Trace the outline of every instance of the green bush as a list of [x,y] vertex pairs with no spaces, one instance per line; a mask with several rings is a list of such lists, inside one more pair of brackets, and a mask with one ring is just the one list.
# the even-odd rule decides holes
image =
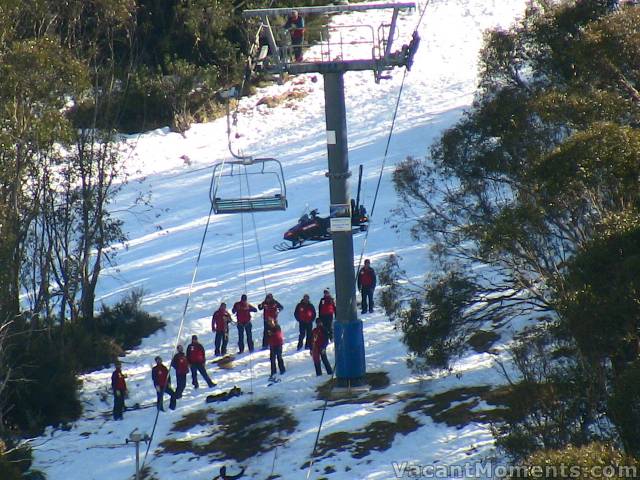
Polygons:
[[545,450],[534,453],[525,460],[522,465],[527,473],[518,475],[518,478],[537,478],[543,480],[551,480],[565,478],[579,478],[583,480],[610,478],[638,478],[640,471],[638,462],[612,446],[604,443],[596,442],[580,447],[570,446],[557,450]]
[[110,339],[123,349],[128,350],[140,345],[142,339],[150,335],[159,329],[164,327],[165,323],[155,316],[149,314],[141,309],[141,303],[143,295],[143,291],[139,290],[132,290],[129,295],[112,307],[102,305],[102,310],[96,319],[97,327],[99,333]]
[[0,470],[2,480],[45,480],[46,476],[42,472],[35,470],[30,470],[32,463],[32,449],[27,445],[22,445],[17,447],[10,441],[3,441],[0,437]]
[[542,449],[555,450],[562,449],[569,445],[585,445],[595,441],[601,441],[606,434],[598,426],[598,418],[606,406],[606,396],[598,387],[597,372],[570,356],[558,357],[576,349],[572,343],[559,340],[555,329],[551,327],[534,329],[524,333],[510,350],[514,369],[520,377],[518,381],[510,380],[510,391],[499,400],[510,409],[504,420],[492,426],[497,446],[506,452],[511,459],[520,460]]
[[6,347],[7,368],[11,369],[12,381],[4,393],[4,404],[10,406],[4,417],[7,426],[23,432],[38,433],[47,425],[58,425],[75,419],[81,414],[81,405],[77,396],[79,385],[77,374],[109,366],[118,355],[140,344],[141,340],[165,325],[161,320],[141,310],[140,306],[142,291],[133,291],[130,295],[112,307],[103,306],[102,311],[96,319],[94,332],[87,330],[82,323],[67,323],[63,326],[51,326],[45,330],[35,329],[27,322],[13,324],[10,336],[11,340]]
[[613,391],[609,399],[609,412],[618,429],[626,450],[631,453],[637,456],[640,452],[640,362],[637,361],[632,364],[618,377],[614,383]]
[[5,422],[16,430],[31,433],[39,433],[45,425],[55,425],[77,418],[81,411],[81,406],[77,397],[78,383],[76,377],[77,367],[74,349],[77,345],[70,342],[65,344],[61,329],[49,331],[31,331],[28,324],[13,328],[11,333],[14,340],[7,347],[7,356],[12,380],[6,392],[9,410],[5,415]]

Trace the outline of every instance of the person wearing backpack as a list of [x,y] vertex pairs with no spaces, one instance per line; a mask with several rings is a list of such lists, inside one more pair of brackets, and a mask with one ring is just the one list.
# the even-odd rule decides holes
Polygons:
[[318,318],[316,327],[313,330],[313,334],[311,353],[317,377],[322,375],[321,361],[330,376],[333,372],[331,365],[326,354],[326,350],[328,343],[328,338],[324,327],[321,320]]
[[333,321],[336,310],[335,302],[329,291],[325,288],[323,296],[319,302],[318,315],[326,332],[328,341],[332,341],[333,337]]
[[294,316],[299,325],[299,336],[297,350],[300,351],[306,338],[304,345],[306,349],[311,349],[311,338],[314,321],[316,317],[316,311],[314,306],[310,302],[308,294],[304,294],[302,300],[297,305],[294,311]]
[[281,375],[285,373],[286,370],[282,355],[284,340],[282,329],[275,319],[269,317],[267,321],[268,327],[268,336],[267,338],[270,351],[271,376],[269,377],[271,380],[275,379],[276,371],[276,362]]
[[223,302],[217,311],[212,315],[212,330],[215,334],[215,356],[226,355],[229,335],[229,325],[232,321],[231,316],[226,307],[226,303]]
[[206,371],[205,364],[205,351],[203,346],[198,341],[197,335],[192,335],[192,341],[187,348],[186,356],[189,362],[192,378],[192,383],[195,389],[199,388],[197,374],[200,373],[207,383],[209,387],[213,387],[216,385],[211,380]]
[[189,370],[189,363],[185,354],[184,355],[184,350],[183,345],[178,345],[176,354],[173,357],[171,363],[171,367],[173,367],[176,373],[176,384],[177,382],[175,393],[176,399],[180,399],[184,390],[186,386],[186,377]]

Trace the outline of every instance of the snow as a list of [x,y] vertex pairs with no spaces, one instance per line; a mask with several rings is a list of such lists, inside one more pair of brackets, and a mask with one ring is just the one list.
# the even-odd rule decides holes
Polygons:
[[[266,388],[269,371],[268,351],[239,356],[232,370],[223,370],[209,364],[208,371],[219,386],[212,390],[188,388],[176,411],[161,413],[146,463],[160,480],[188,475],[191,480],[212,479],[223,463],[189,455],[155,454],[161,439],[197,438],[198,428],[186,433],[169,432],[174,422],[190,412],[205,408],[204,396],[237,386],[252,394],[234,398],[216,411],[265,398],[288,407],[300,424],[281,448],[247,460],[245,478],[266,479],[272,472],[284,479],[307,478],[302,466],[310,457],[324,402],[316,398],[315,388],[329,377],[316,378],[307,352],[295,352],[298,330],[291,311],[305,292],[316,305],[325,287],[333,290],[333,258],[329,241],[291,252],[277,252],[271,248],[307,206],[328,214],[328,197],[323,90],[321,78],[306,74],[280,86],[271,86],[241,101],[234,149],[250,155],[278,158],[284,166],[290,207],[287,212],[270,212],[244,217],[244,251],[247,259],[243,262],[241,215],[212,216],[195,279],[194,270],[209,211],[210,165],[229,158],[225,119],[194,126],[183,135],[160,129],[122,139],[130,179],[113,207],[121,212],[130,240],[117,248],[117,266],[106,269],[100,282],[98,302],[113,303],[135,287],[146,291],[143,308],[164,318],[168,327],[146,339],[123,359],[130,395],[127,404],[150,404],[156,400],[149,373],[156,354],[169,361],[178,341],[186,345],[191,334],[198,334],[211,360],[213,339],[209,317],[222,301],[232,305],[245,290],[254,305],[269,291],[286,307],[280,317],[285,336],[284,357],[287,369],[283,382]],[[399,254],[410,278],[421,279],[430,270],[425,246],[412,243],[406,230],[397,235],[390,227],[397,201],[390,179],[394,164],[409,156],[424,156],[433,140],[470,106],[477,81],[477,58],[484,30],[497,26],[508,27],[524,10],[526,0],[436,0],[429,2],[419,32],[423,40],[402,92],[400,108],[364,253],[375,268],[391,253]],[[155,416],[155,408],[126,411],[123,422],[110,421],[112,399],[109,390],[111,369],[83,376],[82,400],[85,414],[67,430],[49,428],[44,437],[34,440],[35,465],[51,479],[113,480],[131,477],[135,470],[134,447],[123,443],[133,429],[150,434]],[[485,425],[470,424],[461,429],[450,428],[423,415],[415,417],[424,425],[410,435],[397,435],[391,448],[356,460],[346,451],[315,463],[310,478],[383,480],[395,477],[392,462],[411,462],[422,465],[458,465],[492,456],[492,436]],[[348,73],[345,77],[351,171],[364,164],[362,202],[371,208],[403,71],[395,70],[391,79],[375,85],[371,72]],[[456,364],[455,375],[421,379],[406,367],[406,352],[398,332],[379,310],[363,318],[368,372],[387,371],[392,383],[384,392],[396,396],[444,391],[461,386],[502,383],[490,354],[471,354]],[[329,407],[321,434],[358,430],[376,420],[394,421],[404,404],[400,401],[379,408],[354,404]],[[335,16],[335,25],[374,24],[390,20],[388,10]],[[263,96],[280,94],[295,88],[307,92],[305,98],[272,108],[257,104]],[[400,45],[406,41],[418,21],[419,12],[400,15]],[[132,205],[139,194],[151,194],[151,211]],[[365,235],[354,236],[356,262],[364,247]],[[254,341],[260,342],[262,331],[261,317],[254,318]],[[229,348],[235,354],[237,333],[232,326]],[[186,299],[190,304],[181,326]],[[333,466],[335,473],[323,473],[326,466]],[[230,474],[239,466],[229,463]]]

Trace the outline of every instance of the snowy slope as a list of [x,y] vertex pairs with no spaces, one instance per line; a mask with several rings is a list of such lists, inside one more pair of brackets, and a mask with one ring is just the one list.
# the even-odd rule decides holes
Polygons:
[[[288,406],[300,424],[284,444],[275,451],[248,459],[246,478],[265,479],[272,473],[286,479],[307,478],[301,465],[310,458],[323,403],[316,398],[315,387],[328,378],[316,379],[307,353],[294,351],[298,330],[291,311],[305,292],[317,303],[324,287],[333,290],[333,260],[329,241],[292,252],[276,252],[272,248],[307,205],[328,214],[328,190],[322,81],[313,82],[310,76],[301,76],[284,85],[270,87],[242,100],[234,148],[253,155],[279,158],[285,168],[290,210],[254,215],[258,242],[256,247],[251,216],[244,216],[246,272],[244,276],[241,216],[235,215],[212,216],[179,342],[187,344],[191,334],[199,335],[211,357],[210,315],[223,300],[232,305],[245,290],[254,305],[263,299],[267,289],[286,307],[280,317],[286,340],[284,351],[288,371],[282,384],[267,388],[268,352],[239,357],[232,370],[220,370],[213,366],[208,369],[222,390],[237,385],[253,394],[234,399],[218,409],[267,398]],[[160,355],[167,361],[173,354],[208,214],[211,169],[201,168],[228,158],[225,118],[211,123],[195,125],[182,136],[163,129],[128,138],[123,146],[132,180],[117,200],[116,208],[122,209],[130,241],[118,250],[117,267],[103,272],[98,301],[114,302],[136,286],[145,290],[144,309],[162,316],[168,323],[166,329],[143,341],[143,345],[123,358],[130,394],[129,405],[156,401],[149,374],[153,356]],[[409,155],[422,157],[435,137],[459,118],[475,91],[477,56],[484,30],[498,25],[507,26],[524,10],[525,0],[432,0],[420,28],[422,43],[404,88],[399,113],[365,253],[375,266],[392,252],[403,256],[403,265],[418,281],[429,269],[424,246],[412,244],[406,233],[397,236],[386,222],[397,202],[390,180],[393,164]],[[50,480],[82,479],[111,480],[129,478],[134,471],[133,447],[119,446],[134,428],[150,433],[155,415],[154,408],[126,412],[124,422],[113,423],[102,414],[111,410],[111,397],[108,393],[110,369],[85,376],[82,397],[86,413],[68,431],[49,430],[44,439],[35,439],[35,467],[44,471]],[[346,451],[317,463],[310,478],[322,477],[326,465],[336,469],[330,479],[394,479],[392,462],[413,461],[425,464],[456,464],[490,455],[492,440],[488,428],[472,424],[460,430],[433,423],[428,417],[421,417],[422,427],[409,435],[396,437],[391,449],[356,460]],[[370,72],[345,75],[351,169],[364,164],[363,203],[370,208],[403,72],[395,71],[392,79],[376,85]],[[378,311],[364,319],[368,371],[388,371],[392,384],[384,391],[392,395],[443,391],[455,386],[497,383],[498,375],[488,355],[470,355],[456,366],[463,378],[420,379],[405,367],[406,351],[392,325]],[[160,440],[197,435],[170,432],[173,423],[188,413],[204,407],[205,390],[194,392],[189,385],[176,411],[161,414],[147,463],[157,479],[184,478],[195,480],[212,479],[222,463],[189,455],[154,454]],[[363,405],[334,406],[327,411],[322,433],[357,430],[376,420],[394,420],[402,408],[401,402],[380,408]],[[304,99],[271,109],[256,105],[261,98],[297,88],[307,93]],[[335,17],[336,24],[377,24],[391,16],[386,11]],[[411,33],[418,20],[417,12],[400,18],[400,45]],[[146,212],[129,206],[140,192],[151,193],[154,209]],[[357,257],[363,248],[364,235],[353,237]],[[261,319],[254,320],[254,339],[261,339]],[[235,352],[236,332],[232,326],[229,351]]]

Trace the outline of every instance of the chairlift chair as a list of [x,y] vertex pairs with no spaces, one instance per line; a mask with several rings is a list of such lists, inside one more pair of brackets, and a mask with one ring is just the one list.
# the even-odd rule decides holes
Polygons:
[[[210,192],[210,197],[215,214],[275,211],[280,210],[286,210],[287,206],[286,188],[281,162],[273,158],[252,158],[248,157],[240,160],[220,163],[214,167]],[[223,197],[220,193],[221,187],[225,182],[226,177],[240,177],[240,181],[244,180],[249,186],[249,179],[256,176],[270,177],[274,179],[273,186],[278,192],[272,195],[251,196],[247,187],[247,196],[242,196],[229,198]],[[246,169],[254,165],[258,167],[253,172]]]

